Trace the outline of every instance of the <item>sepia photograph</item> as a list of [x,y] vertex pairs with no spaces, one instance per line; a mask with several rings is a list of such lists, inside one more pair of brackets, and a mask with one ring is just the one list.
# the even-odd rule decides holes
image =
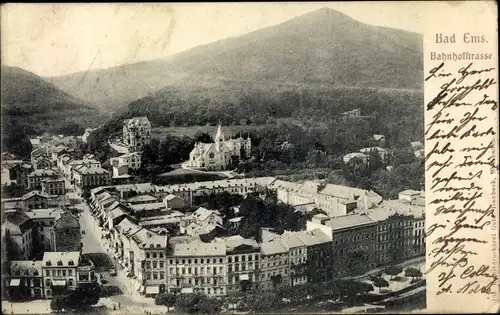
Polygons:
[[168,314],[239,314],[424,313],[426,308],[425,170],[424,131],[424,30],[414,2],[331,2],[327,3],[29,4],[2,4],[1,9],[1,173],[2,314]]

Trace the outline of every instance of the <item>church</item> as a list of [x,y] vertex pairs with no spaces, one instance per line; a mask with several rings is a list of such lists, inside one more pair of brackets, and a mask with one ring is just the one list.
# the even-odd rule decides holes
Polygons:
[[251,140],[249,136],[244,140],[241,136],[236,139],[225,139],[220,123],[219,125],[214,139],[214,143],[205,143],[197,142],[193,150],[191,151],[188,166],[192,168],[211,170],[222,170],[227,169],[231,162],[233,156],[237,156],[241,159],[249,158],[251,151]]

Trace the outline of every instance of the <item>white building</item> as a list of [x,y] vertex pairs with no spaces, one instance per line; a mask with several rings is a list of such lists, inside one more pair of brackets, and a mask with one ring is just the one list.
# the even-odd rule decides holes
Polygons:
[[123,142],[128,148],[134,150],[132,151],[140,150],[151,141],[151,124],[147,117],[135,117],[133,118],[124,120],[123,125]]
[[113,166],[119,166],[126,165],[130,169],[136,170],[140,168],[141,166],[141,154],[138,152],[132,152],[134,153],[130,153],[124,154],[118,157],[114,157],[110,159],[110,164]]
[[216,135],[214,139],[215,143],[196,143],[194,149],[191,151],[188,166],[192,168],[198,168],[210,170],[221,170],[226,168],[230,165],[232,157],[236,156],[241,159],[250,157],[251,149],[251,138],[243,139],[241,136],[236,139],[225,139],[221,125],[219,124]]

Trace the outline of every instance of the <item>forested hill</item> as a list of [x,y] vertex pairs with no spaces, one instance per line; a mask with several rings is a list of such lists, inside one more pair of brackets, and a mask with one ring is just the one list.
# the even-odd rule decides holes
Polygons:
[[89,106],[36,75],[21,68],[2,66],[1,71],[2,149],[24,156],[30,153],[27,145],[29,137],[48,132],[71,134],[82,134],[85,126],[93,126],[106,119],[95,109]]
[[[207,89],[211,95],[205,102],[224,102],[226,94],[238,94],[241,86],[280,87],[287,86],[297,91],[310,86],[343,87],[364,87],[402,89],[420,89],[422,81],[422,35],[410,32],[363,24],[337,11],[324,8],[295,18],[278,25],[258,30],[242,36],[227,39],[194,48],[165,59],[142,62],[113,68],[50,78],[52,82],[65,91],[97,106],[108,106],[121,109],[127,104],[142,97],[162,98],[165,92],[155,93],[165,87],[174,93],[192,90]],[[186,102],[199,102],[190,98]],[[221,98],[215,98],[217,94],[222,94]]]

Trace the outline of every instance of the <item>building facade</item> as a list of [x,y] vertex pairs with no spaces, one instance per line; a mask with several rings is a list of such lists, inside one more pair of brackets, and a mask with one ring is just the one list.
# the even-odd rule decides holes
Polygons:
[[200,142],[196,143],[194,149],[191,151],[188,166],[192,168],[212,170],[222,170],[227,168],[232,162],[233,157],[237,157],[240,159],[245,159],[250,157],[251,151],[251,138],[243,139],[241,136],[236,139],[226,139],[222,130],[221,124],[219,125],[214,139],[214,143],[202,143]]
[[149,143],[151,139],[151,124],[147,117],[135,117],[130,119],[126,119],[123,123],[123,142],[127,147],[133,151],[141,151],[143,147]]

